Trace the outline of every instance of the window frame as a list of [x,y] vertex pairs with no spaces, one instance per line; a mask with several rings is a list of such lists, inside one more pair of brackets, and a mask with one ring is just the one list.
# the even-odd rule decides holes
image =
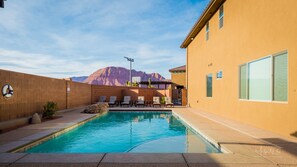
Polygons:
[[[243,64],[240,64],[238,67],[238,79],[239,77],[238,98],[240,100],[247,101],[266,102],[284,103],[288,103],[289,99],[289,59],[289,55],[287,50],[279,52],[278,52],[274,54],[256,59]],[[268,100],[260,100],[250,99],[249,92],[249,64],[263,59],[269,58],[270,56],[271,60],[271,80],[270,84],[271,88],[271,98]],[[274,58],[277,56],[279,56],[283,54],[287,54],[287,94],[287,100],[285,101],[280,101],[274,100],[274,93],[275,95],[274,88],[274,75],[275,77],[274,71],[275,67],[274,66]],[[241,83],[240,79],[241,75],[241,66],[244,66],[242,65],[246,65],[246,98],[241,98]]]

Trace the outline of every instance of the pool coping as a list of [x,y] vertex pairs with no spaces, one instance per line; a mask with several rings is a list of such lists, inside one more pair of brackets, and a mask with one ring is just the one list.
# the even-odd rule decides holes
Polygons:
[[[168,165],[169,166],[188,166],[200,164],[233,164],[245,166],[255,164],[261,165],[276,166],[282,164],[293,165],[297,164],[297,159],[296,157],[281,153],[280,155],[262,155],[258,152],[252,151],[248,148],[244,148],[241,146],[231,146],[215,139],[218,136],[212,136],[206,133],[208,139],[213,141],[223,148],[227,150],[228,154],[214,153],[210,154],[204,153],[120,153],[86,154],[47,154],[25,153],[7,153],[8,147],[12,148],[15,147],[25,145],[32,136],[32,141],[36,140],[35,136],[40,138],[40,136],[44,135],[43,137],[50,134],[55,133],[54,131],[59,129],[54,127],[53,131],[49,131],[48,133],[41,133],[49,129],[38,132],[42,134],[37,133],[27,136],[28,141],[23,138],[0,145],[0,166],[13,165],[25,166],[31,164],[47,164],[51,165],[56,164],[75,164],[91,166],[111,165],[148,164],[153,164],[156,166]],[[187,117],[187,113],[194,112],[186,108],[170,108],[171,111],[193,128],[195,128],[204,135],[204,129],[198,129],[193,121],[198,118],[202,120],[202,116],[195,114]],[[85,115],[84,113],[82,119],[81,109],[77,109],[70,112],[61,113],[68,115],[71,119],[72,112],[75,116],[77,120],[69,119],[68,125],[65,121],[65,127],[61,128],[60,129],[71,127],[95,117],[97,116],[91,114]],[[0,135],[1,137],[5,137],[5,133]],[[134,110],[143,110],[141,107]],[[273,148],[273,145],[266,147]],[[158,108],[158,110],[162,110],[162,108]],[[194,115],[197,115],[191,120]],[[126,109],[131,110],[131,108],[127,108]],[[121,108],[122,110],[126,108]]]
[[[200,131],[195,128],[191,128],[193,127],[185,120],[181,118],[170,109],[165,108],[161,109],[160,108],[156,109],[143,109],[133,108],[131,109],[127,108],[125,109],[110,109],[106,112],[94,115],[93,116],[82,121],[76,123],[72,125],[49,134],[35,140],[33,140],[26,144],[17,147],[11,150],[7,151],[9,153],[25,153],[25,151],[46,141],[56,137],[65,133],[94,119],[98,117],[100,117],[108,113],[109,112],[127,112],[131,113],[140,112],[138,113],[147,112],[151,112],[158,113],[160,112],[165,113],[169,113],[171,114],[184,124],[186,127],[191,129],[194,133],[202,138],[202,140],[206,142],[219,151],[218,153],[231,153],[230,151],[225,148],[220,147],[213,139],[206,135],[205,135]],[[128,152],[122,152],[125,153],[130,153]]]
[[214,147],[220,151],[222,153],[232,153],[232,151],[231,151],[225,147],[220,146],[218,142],[209,136],[203,133],[198,127],[194,127],[191,123],[192,122],[189,122],[180,115],[173,111],[172,110],[172,115],[176,117],[178,119],[184,124],[186,124],[186,126],[187,126],[200,136]]
[[13,153],[22,153],[29,149],[46,141],[52,138],[54,138],[73,129],[94,119],[107,113],[103,113],[101,114],[97,114],[93,115],[90,117],[82,121],[76,123],[67,127],[66,127],[54,132],[32,141],[26,144],[20,146],[6,152]]

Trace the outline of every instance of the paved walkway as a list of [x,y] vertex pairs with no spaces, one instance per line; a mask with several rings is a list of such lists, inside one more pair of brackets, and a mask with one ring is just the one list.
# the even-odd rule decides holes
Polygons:
[[184,108],[173,108],[173,113],[189,124],[195,129],[200,132],[210,141],[227,152],[223,154],[189,153],[179,154],[134,154],[128,153],[108,154],[39,154],[17,153],[7,153],[8,151],[35,141],[40,138],[49,136],[54,133],[74,126],[78,123],[96,116],[91,114],[85,114],[79,113],[84,109],[80,108],[68,112],[60,113],[64,117],[54,120],[45,122],[41,124],[26,126],[0,135],[0,167],[5,166],[85,166],[141,166],[166,166],[170,167],[205,166],[266,166],[297,166],[297,140],[293,138],[287,138],[262,130],[225,119],[209,113],[202,112],[197,110]]
[[297,166],[297,138],[288,138],[260,129],[223,118],[210,113],[208,113],[193,109],[174,109],[174,113],[198,131],[200,131],[209,140],[228,152],[227,154],[204,154],[205,158],[201,158],[201,155],[189,155],[193,158],[188,163],[205,163],[205,162],[214,164],[217,163],[223,164],[250,165],[255,164],[268,166],[272,165],[292,165]]

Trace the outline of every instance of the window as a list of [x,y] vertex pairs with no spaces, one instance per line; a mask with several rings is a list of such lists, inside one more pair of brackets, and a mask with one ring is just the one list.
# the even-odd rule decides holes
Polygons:
[[209,38],[209,21],[206,25],[206,42]]
[[207,75],[206,80],[207,90],[206,95],[207,93],[207,97],[212,97],[212,74],[208,74],[210,75]]
[[223,19],[224,15],[224,10],[223,5],[222,5],[219,10],[219,28],[222,28],[224,23]]
[[240,99],[247,99],[247,67],[245,63],[244,65],[240,66]]
[[288,79],[288,66],[287,53],[283,53],[274,57],[273,68],[274,77],[273,80],[273,100],[278,101],[287,101],[287,97]]
[[287,101],[287,79],[288,81],[287,73],[288,67],[287,57],[287,53],[283,53],[278,55],[266,57],[262,59],[247,63],[248,64],[241,65],[239,71],[240,75],[239,98],[242,99],[247,99],[265,101],[272,101],[270,100],[279,101]]
[[222,70],[218,71],[216,74],[216,78],[218,79],[222,79],[223,77],[223,75]]
[[249,99],[256,100],[264,100],[266,101],[271,100],[271,86],[272,78],[271,57],[268,57],[263,59],[252,62],[248,64],[248,83],[249,87],[248,91],[249,95]]

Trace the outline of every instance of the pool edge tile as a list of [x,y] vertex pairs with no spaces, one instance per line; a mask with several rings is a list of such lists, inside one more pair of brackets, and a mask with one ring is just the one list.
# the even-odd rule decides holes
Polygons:
[[100,161],[104,155],[105,154],[60,154],[52,153],[48,154],[42,153],[31,153],[33,154],[28,154],[28,155],[22,158],[15,162],[15,164],[35,163],[80,163],[98,163],[98,165]]
[[28,154],[26,153],[0,153],[0,164],[5,164],[3,163],[7,164],[5,163],[9,164],[13,163],[22,158],[26,156]]
[[186,163],[182,155],[183,154],[175,153],[107,153],[101,162],[102,163],[134,163],[157,163],[155,164],[163,163],[167,163],[176,164],[174,163],[181,164],[186,164]]
[[31,141],[27,140],[29,141],[24,140],[20,140],[18,141],[13,141],[6,144],[0,146],[0,153],[6,153],[16,148],[25,146],[26,145]]
[[124,163],[126,164],[120,163],[102,163],[97,167],[153,167],[151,166],[156,167],[188,167],[188,165],[186,164],[178,163],[180,164],[168,163]]
[[54,167],[52,166],[57,167],[70,167],[68,166],[75,167],[96,167],[99,165],[96,163],[21,163],[17,164],[13,164],[8,167]]
[[188,164],[214,164],[218,163],[227,164],[238,164],[243,165],[254,164],[271,165],[275,165],[274,163],[260,156],[256,157],[252,156],[248,156],[240,154],[214,154],[196,153],[185,153],[183,154]]

